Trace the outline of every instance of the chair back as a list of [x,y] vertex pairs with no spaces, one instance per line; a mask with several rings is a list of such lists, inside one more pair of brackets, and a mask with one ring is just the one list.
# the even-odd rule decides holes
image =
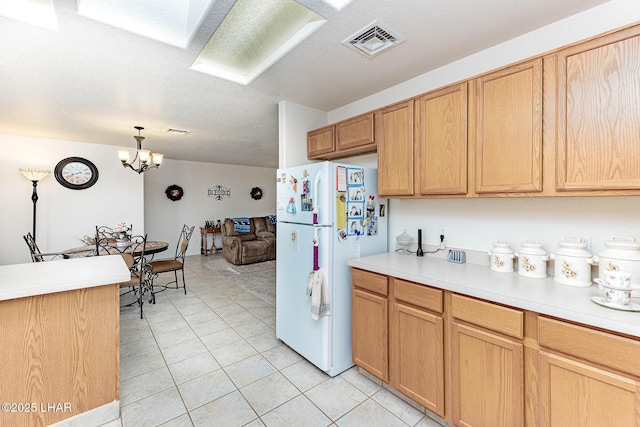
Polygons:
[[131,273],[131,280],[136,280],[141,285],[149,276],[150,268],[149,261],[145,256],[145,249],[147,236],[137,235],[139,236],[132,236],[130,245],[126,249],[121,252],[117,253],[122,257]]
[[[95,243],[95,249],[96,255],[104,255],[130,252],[130,246],[136,246],[137,242],[133,241],[133,237],[144,237],[145,242],[146,244],[146,236],[134,236],[130,238],[130,242],[124,245],[120,246],[115,236],[116,231],[112,228],[107,226],[96,226]],[[133,227],[129,227],[130,230]]]
[[188,227],[190,226],[184,224],[181,231],[176,249],[175,259],[181,259],[183,263],[188,246],[189,242],[194,230],[195,226]]
[[29,248],[29,249],[32,259],[33,262],[39,262],[43,260],[40,256],[41,252],[37,245],[35,240],[33,236],[32,236],[30,232],[23,236],[23,237]]

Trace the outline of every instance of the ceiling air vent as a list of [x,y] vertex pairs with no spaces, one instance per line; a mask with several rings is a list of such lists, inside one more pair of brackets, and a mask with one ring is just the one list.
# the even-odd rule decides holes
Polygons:
[[387,28],[384,28],[382,24],[376,20],[346,39],[342,43],[346,46],[357,51],[368,58],[372,58],[380,53],[389,49],[405,41],[395,33]]

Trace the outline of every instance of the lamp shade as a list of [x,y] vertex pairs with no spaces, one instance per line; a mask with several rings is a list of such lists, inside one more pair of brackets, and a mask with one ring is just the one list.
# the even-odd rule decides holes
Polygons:
[[146,164],[148,163],[150,159],[151,151],[149,150],[143,149],[139,149],[138,152],[139,159],[141,163]]
[[118,155],[121,162],[124,163],[129,163],[130,159],[130,154],[129,150],[125,149],[119,149],[118,151]]
[[28,179],[32,181],[39,181],[47,176],[50,172],[50,170],[31,169],[21,168],[18,170]]
[[162,162],[164,155],[159,153],[152,153],[152,154],[153,163],[156,165],[160,165]]

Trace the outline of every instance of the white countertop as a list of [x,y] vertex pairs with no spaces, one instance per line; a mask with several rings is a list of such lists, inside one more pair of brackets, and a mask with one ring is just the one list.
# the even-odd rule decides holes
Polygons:
[[78,258],[45,262],[31,263],[0,266],[0,301],[72,290],[123,282],[130,280],[130,274],[121,256],[97,256],[95,257]]
[[403,255],[393,252],[348,260],[350,266],[419,283],[446,290],[503,304],[596,327],[640,337],[640,312],[628,312],[606,308],[592,302],[589,297],[602,294],[596,286],[586,287],[574,287],[557,283],[552,278],[540,279],[522,277],[517,272],[503,273],[493,271],[487,266],[467,263],[457,264],[433,257],[418,257],[414,255]]

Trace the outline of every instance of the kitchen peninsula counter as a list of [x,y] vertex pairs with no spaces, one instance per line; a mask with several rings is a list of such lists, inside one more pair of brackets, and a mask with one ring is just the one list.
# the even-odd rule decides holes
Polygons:
[[348,260],[348,264],[353,267],[418,283],[464,295],[481,299],[566,320],[633,336],[640,337],[640,312],[629,312],[605,308],[593,302],[589,298],[602,294],[595,285],[590,287],[575,287],[556,283],[553,278],[539,279],[522,277],[517,272],[507,273],[495,272],[487,266],[469,263],[459,264],[428,256],[420,257],[391,252],[383,254]]
[[3,344],[0,354],[4,367],[0,393],[3,399],[3,410],[0,414],[0,425],[22,426],[43,425],[99,425],[119,419],[119,283],[129,280],[130,274],[121,256],[102,256],[46,262],[0,266],[0,339]]

